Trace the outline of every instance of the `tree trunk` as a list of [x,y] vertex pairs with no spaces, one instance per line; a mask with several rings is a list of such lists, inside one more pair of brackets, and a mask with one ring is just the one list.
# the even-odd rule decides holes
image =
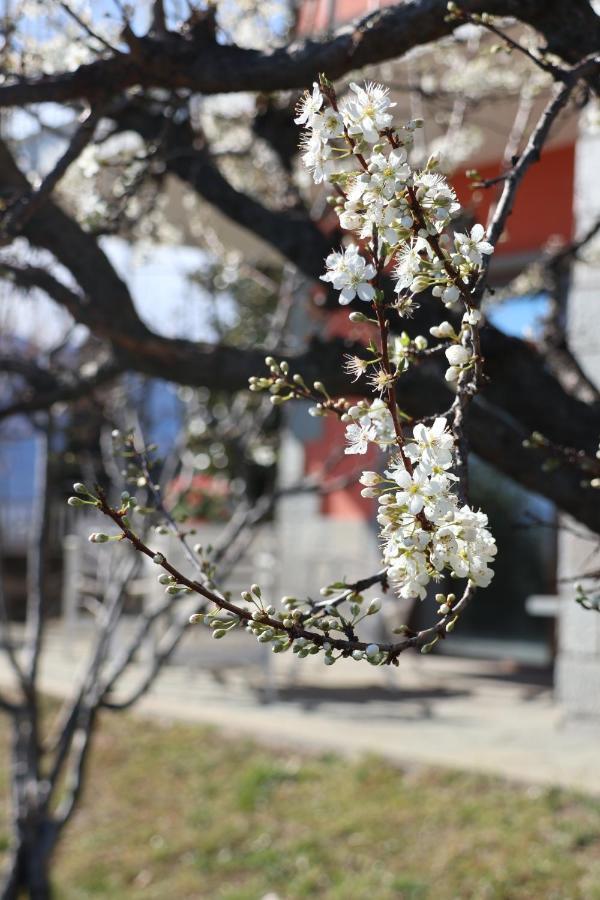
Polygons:
[[1,900],[19,900],[23,898],[30,900],[50,900],[52,894],[49,876],[49,865],[51,852],[55,842],[53,837],[54,831],[53,823],[47,822],[41,824],[29,838],[20,840],[12,854],[2,887]]

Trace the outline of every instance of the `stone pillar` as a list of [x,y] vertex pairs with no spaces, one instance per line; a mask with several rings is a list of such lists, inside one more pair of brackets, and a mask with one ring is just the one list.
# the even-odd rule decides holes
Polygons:
[[[575,588],[573,582],[566,582],[562,588],[559,621],[559,643],[556,676],[556,694],[568,722],[589,720],[600,724],[600,614],[582,609],[574,600]],[[569,298],[568,327],[570,344],[587,374],[600,386],[600,261],[593,264],[575,263]],[[574,201],[576,233],[583,234],[600,217],[600,181],[598,177],[598,163],[600,159],[600,133],[582,133],[577,140],[575,162],[575,194]],[[573,576],[595,565],[589,557],[598,542],[597,536],[590,535],[590,540],[564,531],[559,534],[559,553],[558,572],[559,578]],[[585,530],[577,524],[576,531],[583,535]]]

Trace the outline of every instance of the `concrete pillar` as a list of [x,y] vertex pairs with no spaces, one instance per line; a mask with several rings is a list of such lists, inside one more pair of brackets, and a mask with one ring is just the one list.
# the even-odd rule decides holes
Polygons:
[[[572,581],[562,586],[559,622],[559,642],[556,675],[556,693],[567,721],[586,720],[600,722],[600,613],[583,610],[574,600],[575,589]],[[575,263],[569,300],[568,327],[570,344],[587,374],[600,386],[600,261],[591,264]],[[577,142],[575,162],[575,217],[577,234],[583,234],[600,217],[600,182],[598,178],[598,163],[600,159],[600,133],[582,133]],[[592,552],[598,544],[598,538],[590,534],[588,539],[583,528],[570,521],[564,521],[576,529],[578,536],[564,529],[559,536],[558,578],[572,576],[594,567]]]

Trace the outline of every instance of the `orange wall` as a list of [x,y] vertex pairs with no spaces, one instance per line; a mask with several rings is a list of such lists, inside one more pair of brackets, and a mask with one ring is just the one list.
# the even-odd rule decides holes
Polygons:
[[[551,239],[557,237],[566,242],[573,237],[574,145],[570,144],[566,146],[544,150],[540,160],[527,171],[518,189],[515,205],[497,249],[497,254],[521,253],[538,249]],[[464,172],[457,172],[451,179],[463,207],[473,214],[474,221],[486,223],[491,203],[498,199],[502,184],[485,189],[480,188],[473,190]],[[499,163],[476,167],[483,179],[496,177],[500,172]]]

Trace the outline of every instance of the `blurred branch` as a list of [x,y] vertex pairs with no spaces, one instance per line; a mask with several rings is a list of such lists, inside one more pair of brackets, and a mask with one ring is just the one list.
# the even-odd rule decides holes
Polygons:
[[[572,68],[564,80],[555,87],[553,96],[544,109],[528,141],[523,153],[506,175],[501,197],[488,225],[487,234],[489,242],[495,246],[504,229],[506,222],[512,211],[517,189],[526,172],[533,163],[538,161],[543,147],[555,120],[568,101],[578,81],[587,74],[600,71],[600,59],[596,51],[591,58],[587,58]],[[486,279],[490,259],[486,257],[486,264],[479,279],[479,286]]]
[[92,109],[81,123],[73,134],[66,150],[49,173],[45,177],[37,190],[26,192],[11,202],[0,224],[0,232],[3,232],[5,241],[20,233],[24,226],[35,214],[50,195],[69,167],[78,157],[91,140],[100,116],[100,109]]
[[[257,51],[217,43],[210,28],[190,28],[187,35],[170,33],[160,37],[149,35],[139,38],[126,28],[124,36],[130,47],[130,54],[117,54],[80,66],[74,71],[17,79],[0,87],[0,106],[19,106],[31,103],[55,102],[62,103],[83,98],[94,100],[109,93],[118,94],[132,87],[184,89],[203,94],[249,91],[271,91],[306,88],[321,71],[334,79],[368,65],[399,57],[414,47],[429,43],[452,33],[461,22],[447,20],[447,0],[410,0],[404,3],[372,12],[361,19],[340,28],[330,37],[319,40],[305,39],[275,50]],[[575,63],[598,47],[598,20],[587,0],[572,0],[568,5],[559,0],[461,0],[461,8],[469,13],[487,13],[498,16],[512,16],[536,29],[545,39],[549,51],[563,57],[568,63]]]
[[76,378],[71,371],[52,372],[44,369],[29,361],[24,365],[15,365],[16,360],[3,357],[0,361],[0,371],[17,371],[28,379],[31,391],[0,408],[0,421],[15,415],[31,413],[50,409],[55,403],[69,403],[89,396],[96,389],[110,382],[123,373],[123,367],[113,361],[109,361],[99,366],[89,374],[77,373]]

